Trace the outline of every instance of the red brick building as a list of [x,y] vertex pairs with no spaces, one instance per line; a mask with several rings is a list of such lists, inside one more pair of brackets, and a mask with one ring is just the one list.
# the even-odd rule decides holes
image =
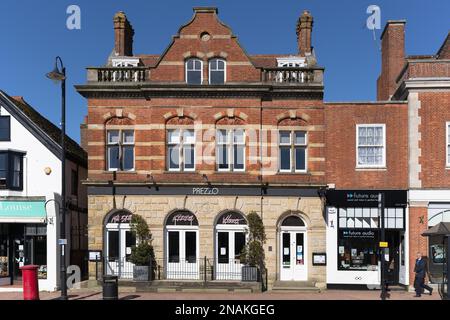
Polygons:
[[[323,103],[323,68],[317,62],[311,40],[313,18],[308,11],[303,12],[297,23],[298,52],[288,55],[247,55],[230,28],[219,20],[217,8],[194,8],[194,17],[180,28],[165,51],[158,55],[133,55],[133,28],[122,11],[114,17],[115,48],[105,67],[88,68],[87,84],[75,86],[88,101],[88,115],[82,127],[82,143],[89,153],[89,176],[86,182],[89,195],[89,249],[102,251],[104,272],[118,274],[123,278],[133,278],[133,265],[128,257],[135,242],[128,221],[133,214],[143,215],[151,230],[159,279],[178,280],[241,281],[243,276],[240,254],[248,239],[247,215],[254,211],[262,218],[268,238],[264,246],[269,288],[283,288],[294,283],[295,287],[324,287],[328,284],[353,284],[374,285],[378,283],[377,235],[379,228],[373,198],[382,189],[386,195],[388,228],[392,239],[393,281],[408,285],[408,242],[412,229],[408,224],[407,191],[411,181],[410,139],[410,102],[404,101],[399,73],[410,75],[416,69],[401,64],[402,47],[395,48],[402,36],[402,23],[390,23],[383,35],[383,69],[378,85],[380,102],[348,103]],[[349,204],[349,196],[359,199]],[[95,271],[95,264],[91,263],[91,276]],[[429,98],[436,104],[436,97]]]

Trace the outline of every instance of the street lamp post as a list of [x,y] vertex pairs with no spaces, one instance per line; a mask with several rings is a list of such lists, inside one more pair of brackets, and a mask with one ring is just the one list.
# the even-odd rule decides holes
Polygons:
[[[380,242],[385,242],[385,213],[384,215],[385,208],[385,204],[384,193],[379,193],[378,202],[378,206],[380,213]],[[380,278],[381,290],[381,300],[385,300],[387,295],[385,267],[385,248],[380,246],[381,259],[381,271],[380,269],[381,274]]]
[[[65,112],[66,88],[66,72],[61,58],[58,56],[55,61],[55,68],[50,72],[45,75],[56,83],[61,82],[61,92],[62,96],[61,109],[61,159],[62,163],[61,170],[61,208],[60,208],[62,217],[61,221],[62,227],[61,225],[59,244],[61,245],[60,264],[60,275],[61,297],[62,300],[68,300],[67,292],[66,277],[66,262],[65,249],[67,244],[66,235],[66,176],[65,171],[66,165],[65,128],[65,120],[66,116]],[[60,62],[61,70],[57,67]]]

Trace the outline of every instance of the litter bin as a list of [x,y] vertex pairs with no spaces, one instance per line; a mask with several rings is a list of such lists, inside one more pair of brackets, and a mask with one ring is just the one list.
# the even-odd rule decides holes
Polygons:
[[116,276],[108,275],[104,275],[103,278],[103,300],[118,300],[118,277]]
[[23,290],[23,296],[24,300],[39,300],[38,276],[38,270],[39,266],[35,265],[26,265],[19,268],[22,270]]

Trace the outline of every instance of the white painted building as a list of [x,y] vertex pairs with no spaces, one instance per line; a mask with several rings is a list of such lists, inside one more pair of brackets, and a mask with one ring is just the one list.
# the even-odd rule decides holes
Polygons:
[[[57,290],[59,286],[60,249],[58,245],[61,217],[58,213],[61,200],[61,162],[60,129],[46,119],[19,97],[11,97],[0,90],[0,285],[19,285],[21,281],[20,265],[31,264],[39,265],[39,290],[52,291]],[[83,268],[83,253],[87,247],[86,230],[82,227],[87,225],[86,192],[80,181],[87,177],[86,153],[76,142],[67,137],[66,188],[67,200],[66,233],[68,241],[66,252],[67,265],[76,264]]]

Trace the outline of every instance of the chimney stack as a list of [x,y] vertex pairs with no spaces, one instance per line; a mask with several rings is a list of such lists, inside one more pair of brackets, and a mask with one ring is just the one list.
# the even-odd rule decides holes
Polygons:
[[405,62],[405,28],[406,20],[389,20],[381,36],[381,53],[382,57],[381,68],[381,73],[377,85],[377,100],[389,100],[395,92],[397,88],[396,80],[404,66]]
[[308,10],[304,10],[303,13],[298,20],[297,25],[296,34],[297,32],[298,47],[299,55],[304,56],[312,53],[312,43],[311,38],[312,36],[313,18]]
[[133,41],[134,31],[124,12],[120,11],[114,17],[115,46],[115,56],[133,56]]

